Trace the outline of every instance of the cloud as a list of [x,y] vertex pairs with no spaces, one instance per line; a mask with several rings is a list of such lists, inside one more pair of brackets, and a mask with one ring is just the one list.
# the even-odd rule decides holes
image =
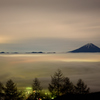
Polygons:
[[[35,55],[24,57],[26,56],[19,56],[5,57],[0,61],[0,66],[2,66],[2,60],[4,61],[3,63],[5,63],[6,61],[5,67],[4,65],[1,71],[0,69],[0,81],[4,83],[8,81],[6,80],[12,79],[16,84],[17,82],[17,86],[23,88],[31,86],[32,83],[34,78],[37,77],[41,81],[41,85],[45,88],[47,88],[49,83],[51,79],[51,75],[52,75],[58,70],[56,69],[61,69],[61,70],[64,75],[64,76],[69,77],[71,81],[75,84],[80,77],[91,89],[91,91],[98,91],[99,89],[99,85],[100,81],[98,80],[100,75],[99,70],[100,72],[100,66],[99,68],[100,62],[63,62],[60,60],[69,59],[76,59],[76,58],[80,59],[84,58],[91,59],[98,59],[99,57],[99,55],[91,54],[77,54],[74,55],[70,54],[63,54],[51,55],[47,55],[43,54],[45,55]],[[30,59],[35,60],[39,60],[35,62],[32,62],[28,63],[27,60],[32,60]],[[12,64],[10,63],[14,62],[16,61],[20,63]],[[26,60],[26,63],[23,62]]]
[[[64,47],[68,42],[69,44],[68,45],[72,46],[72,42],[78,44],[78,45],[75,47],[80,46],[78,42],[81,41],[81,45],[82,43],[83,41],[83,44],[87,42],[94,42],[99,45],[99,41],[100,35],[99,37],[100,27],[99,15],[100,16],[99,10],[100,12],[99,0],[84,0],[86,1],[80,0],[27,0],[4,0],[0,0],[0,27],[0,37],[2,38],[0,42],[1,48],[3,51],[4,49],[2,48],[5,48],[10,51],[10,46],[14,50],[22,49],[23,48],[24,50],[28,48],[32,49],[36,48],[38,48],[34,50],[45,50],[48,46],[48,50],[50,50],[53,44],[54,50],[58,49],[59,46],[64,49]],[[32,44],[29,42],[27,42],[33,39]],[[61,38],[61,40],[58,39]],[[34,46],[34,48],[31,47]],[[21,42],[23,41],[24,43]],[[52,42],[49,41],[54,41]]]
[[27,7],[29,7],[38,8],[34,10],[36,10],[41,9],[46,10],[45,8],[53,10],[52,9],[59,11],[60,11],[60,9],[64,11],[67,10],[74,10],[78,11],[89,10],[97,9],[96,10],[100,9],[100,4],[99,6],[100,1],[98,0],[84,0],[86,1],[80,0],[27,0],[29,1],[25,0],[13,0],[15,1],[11,0],[7,1],[9,0],[2,1],[4,0],[0,0],[1,7],[2,6],[6,5],[5,6],[9,5],[7,6],[12,6],[17,7],[15,6],[22,7],[20,6],[24,7],[22,6]]

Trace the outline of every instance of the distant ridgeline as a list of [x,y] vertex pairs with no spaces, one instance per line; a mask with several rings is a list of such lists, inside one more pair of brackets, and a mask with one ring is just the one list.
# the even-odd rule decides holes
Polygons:
[[0,52],[0,54],[20,54],[17,52]]
[[84,52],[82,53],[87,52],[92,52],[90,53],[95,52],[93,53],[98,52],[100,52],[100,48],[95,45],[91,43],[89,43],[79,48],[72,51],[68,51],[71,53],[77,53]]
[[43,52],[39,51],[41,52],[0,52],[0,54],[45,54],[43,53],[48,54],[53,54],[57,52]]

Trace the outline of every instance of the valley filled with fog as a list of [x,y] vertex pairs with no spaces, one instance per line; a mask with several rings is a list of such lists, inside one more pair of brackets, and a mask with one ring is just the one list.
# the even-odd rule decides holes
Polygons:
[[61,54],[1,54],[0,57],[0,81],[5,84],[7,80],[11,79],[14,80],[15,83],[17,83],[18,88],[22,89],[26,89],[26,87],[31,87],[33,79],[35,78],[39,78],[40,81],[43,88],[46,89],[48,88],[48,84],[49,84],[51,80],[51,76],[59,69],[61,70],[64,76],[69,77],[72,82],[76,84],[76,83],[78,79],[82,79],[88,86],[89,87],[91,92],[98,91],[100,91],[100,57],[100,53],[65,53]]

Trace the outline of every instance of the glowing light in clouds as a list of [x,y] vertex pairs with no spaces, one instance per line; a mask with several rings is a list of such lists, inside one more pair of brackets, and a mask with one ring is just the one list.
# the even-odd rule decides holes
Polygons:
[[11,39],[7,37],[4,37],[0,36],[0,43],[10,43],[11,41]]

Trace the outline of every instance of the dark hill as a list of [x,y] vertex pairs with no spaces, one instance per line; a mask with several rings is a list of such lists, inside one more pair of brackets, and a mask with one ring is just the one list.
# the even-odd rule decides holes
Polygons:
[[96,93],[83,94],[68,94],[61,96],[58,97],[53,100],[100,100],[100,92],[94,92]]

